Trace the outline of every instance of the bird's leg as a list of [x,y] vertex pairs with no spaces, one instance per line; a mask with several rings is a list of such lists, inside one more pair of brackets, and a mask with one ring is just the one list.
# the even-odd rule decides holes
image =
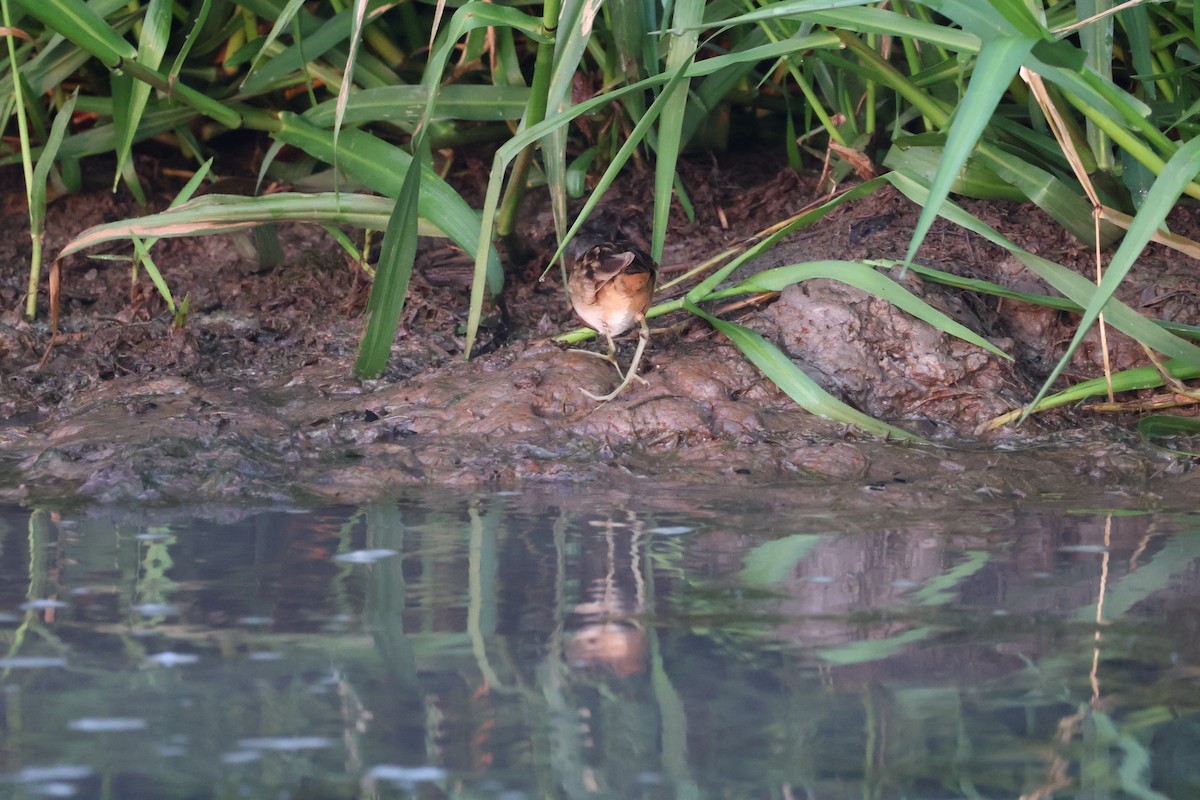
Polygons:
[[611,335],[605,334],[609,348],[607,354],[598,353],[594,351],[576,348],[571,348],[566,352],[573,352],[585,354],[601,358],[613,365],[621,379],[625,379],[625,374],[621,369],[616,358],[616,344]]
[[637,368],[650,338],[650,330],[644,315],[639,315],[640,325],[639,340],[638,345],[630,365],[621,382],[613,391],[606,395],[595,395],[581,388],[582,392],[590,398],[599,402],[607,402],[619,396],[635,379],[645,383],[647,382],[637,374]]
[[624,375],[621,371],[616,359],[617,346],[610,332],[605,334],[608,347],[607,359],[617,368],[617,370],[623,377]]
[[[575,352],[594,356],[605,360],[612,364],[617,372],[620,379],[623,380],[626,378],[626,372],[621,369],[616,357],[617,345],[611,336],[606,334],[609,347],[608,353],[604,354],[593,351],[583,349],[571,348],[566,352]],[[635,374],[633,378],[643,384],[647,383],[645,379]]]

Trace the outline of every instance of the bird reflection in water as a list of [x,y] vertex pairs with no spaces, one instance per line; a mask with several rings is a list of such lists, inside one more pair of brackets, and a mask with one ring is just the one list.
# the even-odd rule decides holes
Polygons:
[[603,671],[618,677],[626,677],[644,672],[647,664],[648,648],[647,633],[638,618],[645,609],[645,586],[640,553],[644,536],[642,524],[632,512],[623,512],[625,521],[619,521],[611,515],[605,519],[589,521],[588,525],[601,530],[591,541],[604,544],[602,553],[586,548],[581,557],[582,583],[585,588],[585,600],[573,609],[571,623],[575,628],[564,644],[565,660],[573,669]]

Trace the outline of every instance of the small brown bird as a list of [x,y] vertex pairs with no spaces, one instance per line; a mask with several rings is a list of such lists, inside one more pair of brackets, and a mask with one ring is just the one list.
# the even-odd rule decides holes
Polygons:
[[[650,335],[645,315],[651,305],[657,276],[657,266],[648,254],[628,240],[599,242],[577,239],[568,250],[570,271],[568,287],[573,309],[585,323],[607,339],[608,355],[581,351],[604,358],[613,364],[622,380],[613,391],[605,395],[596,395],[581,389],[586,396],[601,402],[612,400],[623,392],[634,379],[646,383],[636,372]],[[640,324],[639,343],[627,372],[622,373],[616,359],[616,346],[613,338],[631,329]]]

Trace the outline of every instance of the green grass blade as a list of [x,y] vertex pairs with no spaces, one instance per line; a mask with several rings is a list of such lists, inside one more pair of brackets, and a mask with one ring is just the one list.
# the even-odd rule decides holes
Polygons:
[[[776,59],[788,56],[802,54],[809,50],[836,50],[842,46],[841,39],[831,32],[821,31],[810,34],[791,38],[703,59],[688,66],[686,73],[687,78],[711,75],[726,69],[748,63],[752,65],[759,61]],[[648,78],[651,84],[641,81],[638,85],[652,85],[665,81],[669,75]]]
[[821,219],[839,206],[868,195],[879,189],[886,182],[882,176],[865,182],[809,211],[792,220],[789,224],[752,246],[688,291],[687,298],[689,302],[696,303],[705,301],[727,277],[740,267],[758,257],[775,245],[779,240],[800,228],[811,224]]
[[[262,158],[257,174],[254,192],[256,195],[261,192],[263,184],[276,160],[279,154],[287,146],[285,142],[276,138],[267,149]],[[308,158],[314,162],[317,160],[310,155],[309,154]]]
[[78,95],[78,88],[67,99],[54,119],[45,145],[31,173],[27,173],[26,177],[29,182],[27,189],[27,200],[29,204],[31,243],[31,259],[26,314],[31,319],[36,309],[37,290],[39,285],[43,254],[43,245],[46,205],[46,189],[51,169],[71,118]]
[[[114,145],[118,151],[126,140],[132,144],[135,132],[131,125],[136,125],[138,121],[131,118],[131,113],[136,81],[127,73],[115,71],[110,74],[110,89],[113,111],[113,130],[115,134]],[[119,161],[114,173],[113,190],[115,190],[125,168],[125,163]]]
[[921,437],[875,419],[838,400],[809,377],[773,344],[754,331],[739,324],[718,319],[689,303],[686,309],[705,320],[731,340],[748,359],[783,391],[807,411],[823,418],[854,426],[872,435],[916,442],[925,442]]
[[503,176],[515,154],[509,155],[503,151],[511,141],[501,148],[494,157],[481,216],[481,232],[475,252],[475,266],[469,303],[466,333],[466,355],[470,356],[482,315],[487,266],[491,244],[491,235],[500,198]]
[[261,43],[260,48],[251,63],[248,74],[253,74],[267,51],[293,20],[296,14],[303,6],[305,0],[289,0],[276,18],[267,36]]
[[[1041,208],[1078,236],[1086,241],[1093,237],[1093,229],[1090,205],[1057,178],[1044,170],[986,141],[979,141],[977,147],[978,159],[1003,179],[1012,183]],[[917,109],[937,127],[945,126],[949,118],[947,107],[927,92],[921,89],[877,53],[852,36],[842,33],[843,40],[875,74],[876,79],[892,88]],[[1102,235],[1107,239],[1116,236],[1115,227],[1107,224],[1102,227]]]
[[[112,151],[116,147],[117,133],[115,125],[102,125],[64,138],[59,154],[61,158],[81,158]],[[137,130],[133,137],[134,143],[170,131],[195,119],[198,115],[195,110],[188,106],[166,107],[156,106],[143,115]],[[8,163],[8,159],[0,159],[0,164]]]
[[[866,5],[874,0],[787,0],[783,2],[769,2],[761,9],[726,19],[706,21],[702,24],[688,22],[692,29],[723,27],[780,19],[801,17],[816,12]],[[676,24],[666,32],[676,34],[689,29]]]
[[34,168],[32,186],[34,204],[40,207],[41,211],[37,223],[38,229],[44,221],[44,213],[46,197],[46,184],[52,167],[57,157],[76,104],[79,92],[78,88],[68,96],[56,115],[45,144]]
[[1032,37],[1001,37],[984,42],[967,91],[953,119],[947,138],[942,160],[929,193],[931,202],[923,208],[911,238],[905,261],[911,263],[938,213],[941,203],[949,194],[951,188],[987,125],[998,104],[1024,59],[1038,40]]
[[[1155,232],[1162,224],[1187,185],[1200,169],[1200,137],[1187,143],[1172,157],[1148,194],[1117,251],[1114,255],[1094,296],[1087,304],[1076,332],[1066,351],[1042,386],[1032,404],[1036,404],[1045,395],[1064,369],[1088,332]],[[1200,357],[1182,358],[1190,366],[1200,366]]]
[[352,11],[343,11],[326,20],[313,33],[305,35],[302,46],[298,43],[290,46],[248,75],[240,86],[240,95],[251,96],[259,94],[276,84],[303,70],[306,64],[315,61],[345,42],[351,34],[354,21]]
[[865,33],[894,36],[926,42],[957,53],[968,54],[978,53],[982,44],[980,38],[973,33],[944,25],[939,25],[886,9],[871,7],[841,8],[835,11],[810,13],[805,15],[805,20],[836,29]]
[[611,161],[575,220],[552,260],[556,260],[568,241],[572,238],[610,187],[636,148],[645,138],[651,130],[653,125],[670,100],[673,88],[687,77],[688,73],[685,67],[670,73],[663,90],[647,110],[644,116],[636,124]]
[[625,82],[632,83],[657,69],[658,56],[655,47],[655,37],[647,34],[656,28],[657,24],[651,24],[647,18],[650,9],[644,0],[609,0],[605,4],[605,10],[609,16],[613,40],[617,53],[616,72],[625,76]]
[[[291,221],[318,224],[342,224],[374,230],[385,230],[395,204],[390,198],[369,195],[328,192],[316,194],[279,193],[255,197],[216,194],[206,195],[155,214],[133,219],[101,224],[83,231],[64,246],[58,258],[64,257],[103,243],[128,239],[133,236],[167,238],[227,233],[263,224]],[[419,236],[442,235],[439,230],[422,221],[418,228]]]
[[[345,109],[353,82],[358,52],[362,36],[368,4],[368,0],[353,0],[353,25],[349,39],[349,50],[341,83],[339,87],[335,105],[335,120],[332,131],[335,160],[333,164],[336,177],[338,142],[343,123]],[[413,196],[414,204],[419,193]]]
[[422,85],[427,92],[427,106],[425,118],[432,119],[439,92],[439,85],[445,72],[446,66],[459,40],[469,32],[481,27],[504,26],[519,30],[536,43],[548,43],[552,41],[542,30],[540,20],[522,12],[518,9],[499,6],[479,0],[470,0],[454,13],[444,35],[440,37],[431,55],[423,76]]
[[[170,32],[172,0],[149,0],[143,20],[138,47],[138,63],[153,69],[159,69],[165,53]],[[150,96],[151,86],[143,82],[138,82],[129,88],[129,93],[119,105],[114,102],[114,121],[121,120],[116,129],[121,133],[117,145],[117,167],[113,185],[115,191],[121,173],[128,162],[135,133]]]
[[[1105,397],[1108,392],[1108,382],[1104,376],[1081,382],[1061,391],[1042,398],[1027,406],[1023,415],[1038,413],[1079,402],[1092,397]],[[1157,368],[1153,366],[1144,366],[1112,373],[1112,386],[1114,393],[1136,391],[1161,387],[1166,383]],[[1179,380],[1189,380],[1200,376],[1200,367],[1189,366],[1173,359],[1165,362],[1164,367],[1172,376]]]
[[[1200,459],[1200,419],[1192,417],[1185,417],[1157,414],[1139,420],[1138,431],[1144,442],[1153,447],[1176,455]],[[1184,443],[1179,440],[1185,440],[1188,450],[1178,445]],[[1171,444],[1167,442],[1179,442],[1179,444]]]
[[[691,100],[688,104],[681,134],[682,144],[686,146],[703,123],[716,112],[719,105],[728,94],[756,68],[756,62],[748,61],[733,65],[705,77],[692,92]],[[766,34],[758,29],[754,29],[737,41],[733,48],[733,52],[744,52],[754,47],[762,46],[767,40]]]
[[[61,84],[91,58],[90,54],[59,36],[55,36],[56,43],[47,46],[27,62],[20,65],[20,73],[35,93],[41,94]],[[0,96],[7,96],[13,93],[13,71],[5,69],[0,76]]]
[[566,173],[566,185],[568,196],[574,199],[583,196],[587,190],[587,177],[592,163],[599,152],[598,146],[593,146],[581,153],[569,166]]
[[[51,91],[73,75],[92,55],[60,34],[48,32],[49,41],[44,43],[36,56],[22,66],[21,71],[35,93],[40,94]],[[93,0],[86,5],[99,17],[104,18],[125,7],[127,3],[120,0]],[[136,15],[126,15],[111,22],[111,30],[121,37],[130,30],[137,19]],[[5,96],[12,92],[12,75],[10,70],[0,70],[0,96]]]
[[148,205],[148,200],[145,194],[144,188],[134,171],[132,162],[127,162],[122,169],[121,176],[124,180],[128,189],[133,196],[135,201],[139,206],[144,207]]
[[[1094,240],[1095,228],[1090,205],[1086,199],[1053,174],[990,143],[981,142],[977,150],[979,162],[1016,188],[1025,198],[1034,203],[1056,221],[1083,242],[1090,243]],[[1109,223],[1101,222],[1101,244],[1106,245],[1120,237],[1120,228]]]
[[993,344],[914,295],[902,286],[875,269],[857,262],[833,260],[823,260],[789,265],[764,271],[746,279],[733,288],[738,291],[750,292],[761,291],[779,291],[790,285],[818,278],[834,280],[852,286],[889,302],[913,316],[948,334],[987,350],[998,356],[1011,361],[1011,357]]
[[103,62],[108,67],[117,67],[123,59],[135,59],[137,55],[135,48],[118,34],[100,15],[81,0],[17,0],[27,13]]
[[[1015,291],[986,280],[962,277],[951,273],[917,264],[911,264],[906,267],[928,281],[965,290],[970,292],[1014,300],[1056,310],[1077,313],[1082,312],[1082,306],[1066,298]],[[879,266],[890,267],[900,267],[902,262],[877,262]]]
[[[882,165],[890,169],[909,172],[920,177],[927,184],[932,183],[943,160],[944,138],[939,135],[895,137]],[[977,158],[970,158],[957,175],[950,188],[953,194],[980,199],[1004,199],[1012,201],[1024,201],[1028,196],[1009,181],[1002,180],[993,170],[986,166]]]
[[[214,160],[210,158],[202,164],[168,206],[169,209],[174,209],[188,202],[209,174]],[[149,251],[158,240],[156,237],[145,238],[145,247]]]
[[[575,78],[591,35],[590,15],[597,13],[598,7],[583,0],[566,0],[560,10],[554,48],[549,64],[548,76],[535,73],[532,88],[533,93],[545,85],[545,95],[524,119],[524,128],[534,125],[545,119],[547,113],[555,113],[570,105]],[[566,158],[567,140],[567,125],[551,128],[539,143],[541,160],[546,176],[556,234],[561,235],[566,227],[567,195],[568,195]],[[515,205],[512,211],[506,211],[500,222],[501,228],[515,222]]]
[[[430,121],[449,119],[481,121],[506,121],[520,119],[531,94],[526,86],[449,85],[440,89],[433,116]],[[349,125],[370,122],[390,122],[414,126],[420,121],[428,101],[427,93],[424,87],[417,85],[401,85],[359,90],[349,97],[342,122]],[[302,118],[320,127],[331,127],[335,120],[336,102],[330,99],[305,112]]]
[[[543,21],[512,8],[472,0],[454,13],[445,36],[441,37],[435,46],[425,70],[421,85],[428,91],[428,103],[423,119],[432,119],[439,86],[451,53],[460,38],[471,31],[484,26],[501,26],[517,29],[537,43],[533,80],[529,104],[526,108],[524,126],[540,121],[546,110],[545,88],[553,52],[551,48],[557,23],[557,2],[546,3],[543,7]],[[524,168],[530,162],[527,155],[512,183],[505,225],[509,221],[515,222],[516,206],[524,187]],[[490,241],[493,231],[490,219],[481,231]],[[468,332],[466,352],[469,357],[474,335]],[[500,232],[511,233],[511,227]],[[477,284],[481,293],[483,284]]]
[[[1045,28],[1044,18],[1040,19],[1034,16],[1029,5],[1022,0],[989,0],[990,5],[1012,28],[1021,37],[1046,37],[1048,33]],[[940,0],[943,13],[952,19],[956,19],[956,7],[960,6],[969,9],[970,13],[975,13],[981,4],[962,0]],[[967,23],[962,26],[969,29]]]
[[[963,277],[929,267],[913,264],[908,268],[931,282],[958,288],[978,294],[985,294],[1048,308],[1079,314],[1084,310],[1082,306],[1066,298],[1015,291],[986,280]],[[1196,341],[1200,341],[1200,326],[1190,325],[1162,319],[1153,319],[1154,324],[1177,335]],[[881,261],[869,263],[889,268],[899,267],[901,262]]]
[[1173,152],[1172,142],[1149,121],[1153,111],[1147,104],[1113,84],[1086,70],[1074,70],[1045,62],[1039,58],[1039,53],[1036,49],[1028,59],[1027,66],[1047,80],[1059,86],[1071,95],[1075,102],[1080,102],[1094,109],[1101,115],[1123,121],[1128,129],[1142,135],[1161,152],[1168,153]]
[[191,28],[174,60],[168,75],[172,81],[177,80],[179,73],[204,29],[212,4],[212,0],[202,0],[201,6],[195,17]]
[[[498,255],[485,229],[482,234],[479,215],[427,164],[421,167],[422,190],[419,199],[420,215],[470,254],[484,247],[485,282],[480,285],[489,287],[497,295],[503,286],[503,272]],[[402,149],[361,131],[347,129],[341,136],[338,147],[338,165],[351,178],[375,191],[393,198],[398,197],[404,177],[413,158]],[[301,149],[326,163],[333,163],[333,145],[330,133],[308,123],[299,117],[286,112],[280,114],[280,128],[275,134],[276,138]]]
[[994,38],[1044,36],[1044,29],[1027,9],[1017,9],[1009,0],[990,0],[984,3],[973,0],[918,0],[921,4],[958,23],[962,29],[971,32],[985,42]]
[[535,42],[542,44],[554,41],[542,30],[540,20],[513,8],[503,7],[478,0],[470,0],[455,12],[444,34],[438,38],[425,69],[421,84],[426,93],[427,102],[424,119],[432,119],[439,96],[439,88],[449,60],[459,40],[468,33],[480,27],[503,26],[519,30]]
[[166,303],[173,317],[176,313],[176,304],[167,283],[151,257],[147,247],[139,236],[131,236],[135,251],[135,256],[149,276],[152,282]]
[[242,123],[241,114],[222,100],[211,97],[183,83],[172,83],[168,77],[162,73],[133,61],[123,62],[121,69],[138,80],[147,83],[162,92],[168,93],[174,101],[180,101],[189,105],[223,125],[230,128],[239,128]]
[[199,167],[185,184],[170,205],[169,208],[175,208],[191,200],[191,199],[202,183],[209,175],[214,162],[213,158],[209,158]]
[[367,308],[365,328],[355,365],[356,374],[363,378],[376,378],[385,368],[399,324],[415,259],[417,244],[417,224],[422,181],[421,170],[430,160],[429,148],[423,135],[418,135],[412,166],[407,170],[385,232],[375,278]]
[[[1114,23],[1112,14],[1108,14],[1089,23],[1079,30],[1081,48],[1086,55],[1086,66],[1105,80],[1112,80]],[[1105,132],[1089,121],[1087,125],[1087,135],[1088,143],[1099,169],[1107,172],[1113,169],[1111,145]],[[1077,0],[1076,13],[1080,21],[1091,18],[1112,8],[1113,0]]]
[[1146,6],[1139,5],[1121,10],[1117,16],[1126,35],[1127,45],[1133,64],[1135,74],[1138,75],[1147,97],[1153,100],[1157,94],[1153,76],[1157,71],[1153,58],[1152,48],[1153,44],[1149,28],[1149,14]]
[[[658,122],[655,171],[655,196],[651,248],[652,257],[657,261],[661,261],[674,186],[676,165],[682,144],[682,131],[687,108],[690,79],[685,78],[663,90],[669,93]],[[667,56],[666,73],[683,72],[692,61],[698,43],[698,31],[691,28],[702,20],[704,0],[677,0],[674,7],[674,25],[685,32],[671,39]]]
[[[945,201],[939,212],[944,218],[961,226],[1008,250],[1028,268],[1057,290],[1080,306],[1086,308],[1096,296],[1097,288],[1095,284],[1077,273],[1024,250],[950,201]],[[1160,352],[1188,363],[1200,363],[1200,347],[1183,340],[1145,318],[1113,297],[1104,308],[1107,322],[1136,340]],[[882,177],[919,205],[924,205],[929,197],[927,188],[903,173],[893,172]]]

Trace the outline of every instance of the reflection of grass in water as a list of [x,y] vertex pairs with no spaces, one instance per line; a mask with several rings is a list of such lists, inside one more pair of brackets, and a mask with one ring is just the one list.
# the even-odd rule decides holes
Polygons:
[[[352,604],[349,591],[348,582],[355,571],[355,565],[347,563],[343,563],[336,576],[330,582],[329,595],[331,606],[340,614],[352,614]],[[365,510],[360,508],[355,510],[344,523],[339,526],[337,538],[338,543],[335,554],[343,554],[349,552],[353,549],[353,530],[366,514]]]
[[820,650],[820,658],[833,664],[846,665],[886,659],[896,654],[908,645],[922,640],[931,635],[936,629],[931,627],[917,627],[901,634],[883,639],[860,641],[837,647]]
[[[1181,725],[1178,707],[1162,705],[1163,680],[1145,684],[1136,677],[1108,676],[1108,692],[1120,690],[1123,704],[1143,711],[1121,718],[1089,705],[1062,704],[1086,684],[1092,660],[1092,631],[1075,629],[1067,635],[1081,646],[1065,643],[1037,665],[1002,677],[965,695],[959,686],[906,687],[869,695],[864,790],[874,797],[891,789],[919,787],[932,781],[963,797],[1026,796],[1052,797],[1059,790],[1099,797],[1161,799],[1196,795],[1197,786],[1168,761],[1154,771],[1155,746],[1171,738],[1164,727]],[[1105,616],[1110,619],[1126,615],[1134,606],[1168,587],[1175,576],[1200,558],[1200,537],[1180,533],[1144,564],[1105,587]],[[932,624],[885,639],[859,642],[820,651],[821,660],[841,666],[885,660],[937,634],[955,630],[956,626]],[[910,596],[920,606],[949,606],[959,595],[955,589],[989,563],[990,553],[971,550],[965,560],[931,580]],[[767,546],[751,552],[741,576],[753,583],[785,580],[800,559],[789,557],[787,539],[778,552]],[[1138,650],[1133,630],[1128,643],[1113,642],[1120,629],[1108,628],[1099,647],[1127,652],[1148,667],[1168,655]],[[806,707],[806,713],[817,718],[819,727],[837,724],[838,710],[822,721],[820,705]],[[1164,794],[1158,784],[1167,779],[1185,783],[1184,794]],[[1191,741],[1200,738],[1195,713],[1187,709],[1190,720]],[[1095,604],[1079,609],[1078,619],[1094,620]]]
[[739,575],[741,582],[750,586],[762,586],[780,582],[790,578],[796,566],[821,538],[815,534],[798,534],[762,543],[746,554],[743,568]]
[[[996,740],[996,757],[1027,750],[1030,739],[1045,742],[1045,772],[1037,789],[1049,797],[1056,787],[1088,797],[1132,797],[1148,800],[1198,796],[1200,780],[1171,758],[1173,742],[1180,738],[1194,742],[1200,738],[1200,709],[1192,684],[1180,682],[1175,670],[1165,670],[1174,654],[1169,643],[1133,620],[1119,622],[1134,606],[1168,587],[1174,577],[1200,559],[1200,538],[1193,530],[1173,535],[1163,548],[1135,569],[1102,588],[1104,619],[1109,625],[1096,629],[1073,627],[1076,648],[1067,644],[1018,673],[1006,676],[986,690],[978,711],[998,717],[1012,710],[1023,715],[1036,730]],[[1095,602],[1066,617],[1093,623],[1098,609]],[[1167,784],[1178,784],[1183,788],[1165,794],[1160,791]],[[1084,686],[1092,702],[1077,702]],[[1137,709],[1118,716],[1117,708]],[[1155,770],[1156,751],[1163,753]],[[1186,761],[1194,764],[1194,750]],[[1097,580],[1102,573],[1097,559]]]
[[[680,541],[651,541],[642,568],[648,583],[647,612],[655,654],[644,684],[583,678],[564,666],[559,648],[551,648],[534,670],[522,668],[490,618],[508,581],[529,577],[499,569],[497,543],[516,532],[515,522],[489,513],[472,513],[473,556],[462,547],[463,518],[446,513],[442,533],[457,544],[441,549],[430,521],[390,505],[370,510],[370,545],[408,552],[413,571],[431,579],[418,588],[406,582],[401,557],[359,568],[370,640],[361,633],[275,636],[254,634],[255,649],[279,649],[288,659],[255,664],[255,690],[236,692],[241,680],[224,673],[146,671],[133,675],[90,671],[79,693],[46,703],[48,721],[12,731],[14,744],[36,745],[44,729],[124,703],[144,712],[156,730],[183,730],[169,699],[186,698],[199,719],[188,723],[197,763],[206,763],[243,736],[278,736],[305,730],[334,731],[343,722],[364,763],[421,757],[419,742],[399,739],[388,726],[408,714],[407,729],[426,725],[428,742],[440,747],[448,734],[486,733],[479,746],[506,764],[490,778],[539,787],[554,797],[567,785],[584,794],[579,777],[589,770],[602,787],[628,787],[635,768],[667,780],[678,797],[697,788],[708,796],[761,796],[761,786],[791,785],[795,796],[826,796],[1015,798],[1047,786],[1057,768],[1074,782],[1057,796],[1175,799],[1200,795],[1178,743],[1200,741],[1193,689],[1178,668],[1149,675],[1126,664],[1165,665],[1169,646],[1154,647],[1131,607],[1160,591],[1200,556],[1200,539],[1191,531],[1157,540],[1138,568],[1110,581],[1105,615],[1124,620],[1102,629],[1101,685],[1107,699],[1120,692],[1121,705],[1082,706],[1093,646],[1091,625],[1061,624],[1052,629],[1019,616],[978,624],[978,609],[954,606],[955,590],[987,563],[984,553],[956,553],[951,566],[909,595],[903,614],[916,627],[900,636],[821,651],[823,666],[769,642],[774,622],[755,611],[782,589],[717,582],[684,557]],[[965,687],[955,678],[915,675],[908,686],[880,662],[927,637],[953,647],[1009,640],[1022,643],[1027,632],[1043,648],[1036,665]],[[405,603],[445,608],[463,599],[446,588],[449,579],[467,575],[466,559],[475,557],[476,628],[496,671],[516,690],[503,695],[481,680],[466,632],[405,632]],[[354,796],[335,749],[315,752],[268,753],[259,765],[226,769],[227,790],[289,785],[301,774],[335,796]],[[792,569],[808,551],[805,537],[786,537],[749,551],[742,575],[767,581]],[[375,715],[363,731],[350,731],[357,717],[328,695],[311,693],[337,665],[337,692],[355,696]],[[103,776],[116,779],[145,765],[105,744]],[[130,558],[121,567],[127,593],[142,563]],[[563,531],[557,580],[573,563]],[[467,777],[463,796],[487,796],[480,784]],[[356,603],[360,584],[353,579],[339,602]],[[35,553],[52,562],[56,551],[41,540]],[[37,573],[45,581],[57,565],[42,562]],[[654,592],[654,579],[671,581],[671,591]],[[571,606],[560,592],[557,622]],[[451,770],[465,769],[452,755],[446,763]],[[580,710],[592,712],[584,732]]]
[[[139,544],[145,548],[140,559],[140,566],[135,594],[135,605],[168,605],[171,601],[171,597],[177,588],[177,583],[166,575],[175,564],[170,551],[177,540],[169,527],[153,527],[146,530],[147,537],[139,540]],[[162,615],[153,615],[144,621],[151,625],[161,623],[166,617]]]
[[984,551],[968,551],[967,560],[928,582],[913,594],[914,599],[922,605],[929,606],[944,605],[954,600],[958,595],[953,591],[960,583],[983,568],[990,559],[990,554]]
[[[1193,524],[1190,530],[1173,535],[1158,553],[1142,562],[1137,568],[1119,579],[1114,587],[1109,590],[1104,601],[1104,615],[1107,620],[1115,620],[1120,618],[1136,605],[1169,586],[1173,577],[1179,572],[1189,567],[1200,555],[1200,526]],[[1095,604],[1090,604],[1076,611],[1075,618],[1085,622],[1095,619]]]
[[[965,690],[960,685],[904,686],[892,681],[873,682],[862,693],[866,730],[863,779],[873,790],[868,796],[886,796],[888,790],[905,792],[902,796],[925,797],[934,784],[956,796],[972,798],[1015,797],[1053,797],[1136,798],[1154,800],[1197,796],[1197,781],[1188,782],[1187,770],[1170,762],[1170,735],[1164,736],[1164,726],[1188,726],[1175,734],[1193,743],[1200,735],[1196,714],[1183,723],[1174,709],[1158,705],[1121,719],[1093,704],[1065,702],[1066,689],[1045,693],[1023,689],[1029,670]],[[1167,747],[1167,762],[1154,771],[1156,751]],[[1187,786],[1182,792],[1164,791],[1164,782]],[[1087,674],[1077,667],[1087,659],[1076,659],[1075,685]],[[832,715],[818,725],[837,725]],[[1123,694],[1122,705],[1138,706]],[[1139,691],[1153,693],[1159,688],[1148,686]],[[1184,763],[1194,762],[1193,751]]]

